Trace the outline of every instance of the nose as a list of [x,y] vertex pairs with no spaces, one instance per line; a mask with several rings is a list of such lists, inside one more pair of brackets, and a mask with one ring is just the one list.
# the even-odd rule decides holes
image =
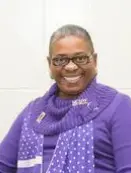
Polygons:
[[70,62],[65,66],[65,70],[72,71],[76,70],[77,68],[78,70],[78,66],[70,60]]

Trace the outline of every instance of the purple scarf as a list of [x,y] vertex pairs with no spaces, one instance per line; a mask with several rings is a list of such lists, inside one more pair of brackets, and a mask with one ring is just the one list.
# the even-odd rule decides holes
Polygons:
[[116,94],[116,91],[106,86],[101,85],[96,83],[95,79],[91,84],[77,99],[69,101],[70,103],[65,106],[60,110],[56,107],[54,107],[54,101],[56,98],[57,85],[55,84],[51,87],[50,91],[43,97],[38,99],[31,103],[28,107],[28,115],[25,115],[21,135],[19,147],[18,160],[18,169],[17,173],[43,173],[42,169],[43,169],[42,163],[44,162],[43,150],[44,138],[44,134],[47,135],[59,134],[59,136],[55,150],[52,159],[48,168],[47,173],[84,173],[89,172],[94,173],[94,166],[93,133],[93,119],[101,113],[106,108],[107,108],[114,98]]

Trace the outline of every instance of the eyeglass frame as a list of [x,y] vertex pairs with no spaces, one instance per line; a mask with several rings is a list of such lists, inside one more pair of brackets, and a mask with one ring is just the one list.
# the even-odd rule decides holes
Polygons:
[[[82,54],[78,55],[80,54],[76,55],[78,54],[70,56],[66,55],[61,56],[57,55],[60,57],[55,56],[57,57],[50,58],[50,60],[51,60],[53,65],[57,67],[62,67],[68,65],[70,62],[71,61],[76,65],[80,66],[85,65],[89,63],[90,63],[90,61],[93,57],[94,52],[90,53],[89,55],[85,54]],[[88,58],[86,59],[88,59],[86,63],[81,64],[77,63],[75,63],[75,59],[81,56],[84,56]],[[65,58],[67,61],[68,59],[67,63],[59,65],[56,65],[53,61],[54,59],[58,59],[59,58]]]

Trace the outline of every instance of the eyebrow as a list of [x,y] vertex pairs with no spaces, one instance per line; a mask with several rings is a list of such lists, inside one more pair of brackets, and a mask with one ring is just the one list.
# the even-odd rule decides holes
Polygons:
[[[83,52],[77,52],[75,53],[70,55],[71,56],[81,55],[85,54],[84,55],[87,53]],[[58,54],[54,57],[59,56],[61,57],[62,56],[69,56],[68,54]]]

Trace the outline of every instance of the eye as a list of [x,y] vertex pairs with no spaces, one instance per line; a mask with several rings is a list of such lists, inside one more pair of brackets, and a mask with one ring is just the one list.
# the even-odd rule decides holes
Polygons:
[[67,58],[63,57],[57,57],[52,59],[53,63],[55,66],[59,66],[63,65],[67,62]]
[[75,61],[80,64],[83,63],[87,63],[89,59],[89,57],[85,55],[83,55],[75,57]]

